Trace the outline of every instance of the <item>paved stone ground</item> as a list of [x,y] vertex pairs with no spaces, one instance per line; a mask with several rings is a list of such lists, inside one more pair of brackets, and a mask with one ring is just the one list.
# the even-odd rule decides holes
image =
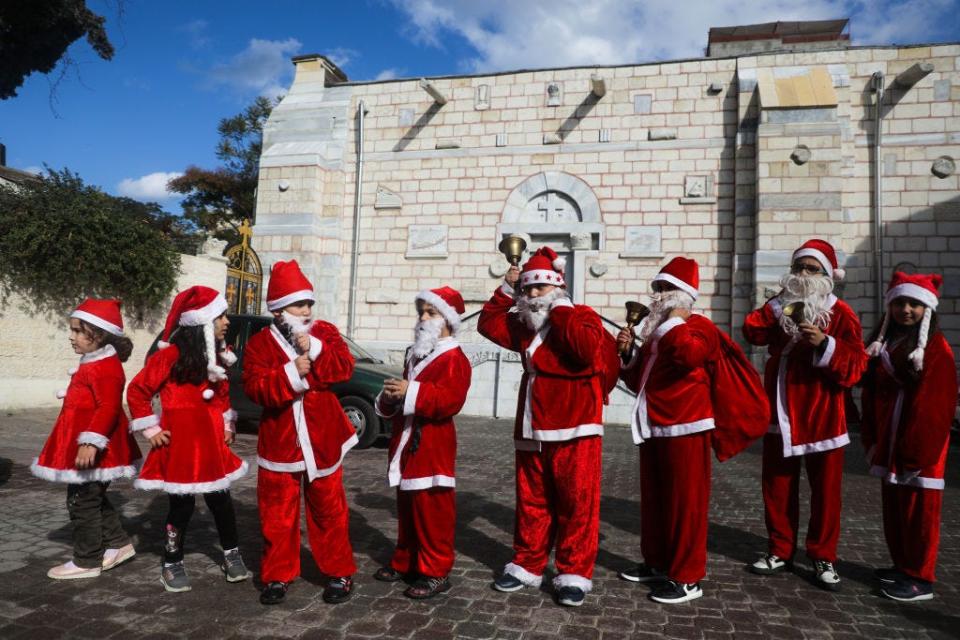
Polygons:
[[[510,558],[513,509],[511,431],[508,422],[471,418],[460,419],[457,558],[451,591],[429,602],[413,602],[401,596],[401,585],[376,583],[370,576],[389,556],[396,533],[394,495],[384,485],[385,452],[381,447],[349,454],[345,467],[354,549],[359,568],[355,598],[340,606],[322,603],[320,580],[304,548],[305,577],[292,586],[285,605],[267,608],[257,602],[257,583],[226,584],[215,564],[219,555],[213,521],[200,500],[188,541],[187,565],[194,583],[192,593],[164,593],[158,575],[161,525],[167,500],[160,494],[135,492],[128,484],[118,483],[110,491],[140,554],[132,561],[94,580],[56,583],[45,577],[48,568],[69,558],[70,538],[64,488],[32,478],[28,469],[55,417],[55,411],[40,410],[0,414],[0,638],[112,637],[121,638],[431,638],[578,639],[659,638],[960,638],[960,450],[954,447],[945,501],[937,598],[908,606],[880,598],[871,580],[872,568],[888,564],[879,523],[879,481],[866,475],[858,445],[848,449],[840,572],[844,579],[841,593],[827,593],[812,585],[808,562],[799,561],[797,573],[760,579],[744,569],[765,547],[759,485],[760,459],[756,446],[725,465],[714,464],[708,571],[704,598],[684,605],[661,606],[646,599],[647,588],[620,581],[615,573],[637,559],[638,550],[637,463],[626,427],[610,427],[605,440],[601,540],[593,593],[579,610],[556,606],[547,588],[504,594],[489,589],[492,575]],[[234,490],[243,552],[252,571],[258,570],[260,545],[255,498],[255,474],[249,474]],[[253,463],[255,435],[241,433],[236,450]]]

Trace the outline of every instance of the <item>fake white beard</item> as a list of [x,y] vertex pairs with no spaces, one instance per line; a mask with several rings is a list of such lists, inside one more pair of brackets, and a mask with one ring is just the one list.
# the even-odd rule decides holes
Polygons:
[[284,310],[281,314],[283,324],[288,327],[295,336],[308,333],[313,322],[312,317],[310,316],[305,317],[294,315]]
[[535,298],[531,298],[526,295],[521,295],[516,301],[516,311],[527,327],[535,331],[539,331],[549,318],[549,313],[550,305],[559,298],[568,297],[567,291],[559,287],[549,293]]
[[415,357],[420,358],[424,357],[433,351],[436,346],[446,321],[443,317],[424,321],[418,321],[414,329],[414,343],[411,348],[411,352]]
[[[830,276],[822,275],[805,275],[788,273],[782,277],[780,283],[783,290],[779,297],[782,308],[793,302],[804,302],[803,320],[823,329],[829,324],[831,313],[829,303],[829,298],[833,290],[834,282]],[[781,314],[779,324],[786,334],[792,336],[800,335],[797,323],[785,314]]]
[[694,303],[693,297],[685,291],[679,290],[671,290],[648,295],[651,302],[649,309],[650,313],[643,322],[638,334],[640,342],[646,342],[655,330],[665,321],[672,310],[678,308],[690,310]]

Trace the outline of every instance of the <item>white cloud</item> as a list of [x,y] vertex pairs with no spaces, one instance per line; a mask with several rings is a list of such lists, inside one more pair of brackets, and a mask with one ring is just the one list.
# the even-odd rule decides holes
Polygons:
[[201,19],[195,19],[177,27],[177,31],[188,34],[191,47],[196,50],[208,48],[212,43],[212,39],[207,33],[208,21]]
[[390,80],[400,77],[404,70],[396,68],[388,68],[379,72],[374,78],[375,81]]
[[215,87],[228,87],[244,93],[254,92],[269,97],[275,97],[285,92],[291,81],[293,70],[290,58],[300,52],[302,44],[294,38],[283,40],[264,40],[253,38],[243,51],[233,56],[228,62],[217,64],[206,72],[211,85]]
[[461,63],[465,71],[482,72],[512,69],[613,64],[703,56],[709,28],[777,21],[832,19],[854,16],[853,33],[856,42],[882,43],[893,40],[904,42],[920,40],[949,14],[944,8],[957,6],[957,0],[905,0],[883,4],[866,0],[752,0],[696,0],[687,3],[674,0],[591,0],[485,0],[391,0],[409,19],[413,40],[442,49],[444,40],[452,34],[465,39],[478,55]]
[[126,178],[119,183],[116,190],[119,195],[142,201],[158,201],[178,197],[178,195],[167,190],[167,182],[184,174],[180,172],[155,172],[138,178]]
[[353,60],[361,56],[358,51],[352,49],[341,47],[339,47],[326,51],[325,56],[338,67],[342,68],[349,64]]

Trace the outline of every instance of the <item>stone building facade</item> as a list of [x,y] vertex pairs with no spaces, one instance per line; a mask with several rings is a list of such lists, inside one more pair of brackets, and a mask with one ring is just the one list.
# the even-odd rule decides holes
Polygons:
[[[861,315],[866,331],[877,323],[875,188],[880,187],[883,286],[894,268],[941,271],[947,281],[939,311],[949,341],[960,347],[960,189],[954,163],[960,152],[960,44],[847,48],[846,44],[830,50],[776,52],[622,66],[573,68],[352,83],[322,55],[297,57],[295,81],[265,127],[254,241],[265,267],[280,259],[297,258],[318,288],[318,311],[362,345],[396,359],[411,336],[414,294],[447,283],[464,292],[469,314],[478,310],[500,281],[507,265],[496,246],[506,234],[523,234],[532,248],[547,243],[566,256],[572,296],[618,324],[623,321],[625,300],[642,299],[660,266],[676,254],[695,258],[701,266],[699,309],[737,338],[744,314],[774,292],[795,247],[812,236],[828,239],[839,249],[848,275],[840,293]],[[508,415],[513,412],[520,365],[478,336],[472,319],[463,337],[475,367],[468,413]],[[875,152],[876,87],[883,88],[881,148]],[[629,398],[619,395],[607,415],[612,422],[625,420]]]

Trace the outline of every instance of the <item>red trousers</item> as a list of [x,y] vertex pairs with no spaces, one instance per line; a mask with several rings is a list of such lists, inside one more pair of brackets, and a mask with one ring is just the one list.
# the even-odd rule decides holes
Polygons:
[[941,508],[943,492],[939,490],[888,484],[884,482],[882,488],[883,521],[885,538],[894,566],[908,576],[930,582],[935,582],[936,559],[939,545]]
[[711,484],[711,435],[709,431],[674,437],[655,437],[640,445],[641,509],[641,552],[647,565],[665,573],[672,580],[687,584],[698,583],[706,574],[709,499]]
[[330,475],[307,482],[305,472],[274,472],[261,467],[258,471],[257,491],[258,505],[264,545],[261,564],[261,578],[264,583],[276,581],[290,582],[300,575],[300,502],[301,486],[305,498],[307,529],[312,555],[321,573],[330,577],[350,576],[356,571],[348,529],[349,514],[342,479],[342,468]]
[[396,548],[389,565],[401,573],[414,573],[428,577],[443,577],[448,575],[454,563],[455,555],[454,546],[456,515],[456,503],[454,488],[436,487],[422,490],[397,490],[398,535]]
[[782,435],[767,433],[763,440],[762,489],[769,542],[768,552],[784,559],[791,559],[796,551],[799,523],[799,486],[801,466],[805,465],[811,490],[810,516],[806,539],[806,553],[813,560],[836,561],[839,540],[844,450],[840,448],[800,456],[784,457],[782,453]]
[[589,592],[599,544],[599,519],[602,440],[598,435],[560,442],[542,442],[542,451],[516,451],[516,509],[513,563],[534,576],[541,576],[547,564],[551,548],[555,545],[555,563],[558,575],[556,584],[578,586]]

